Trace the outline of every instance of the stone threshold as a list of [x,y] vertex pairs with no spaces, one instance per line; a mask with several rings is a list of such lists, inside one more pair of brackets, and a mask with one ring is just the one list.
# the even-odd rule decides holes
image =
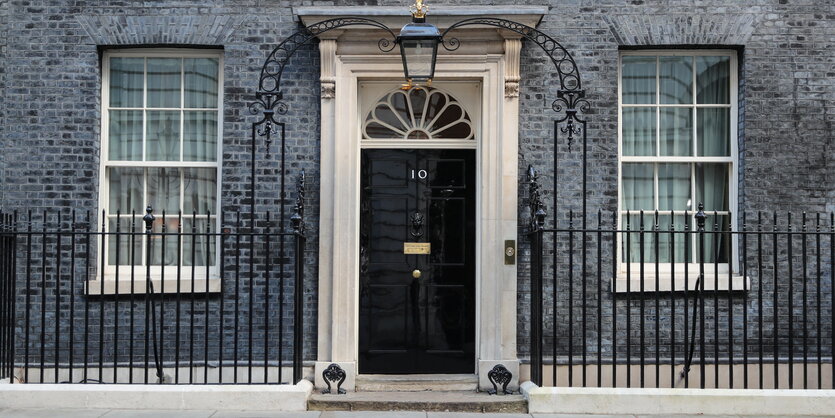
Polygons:
[[493,413],[528,413],[527,400],[521,395],[490,395],[484,392],[466,391],[423,391],[421,392],[351,392],[341,395],[314,393],[308,401],[308,410],[329,411],[405,411]]

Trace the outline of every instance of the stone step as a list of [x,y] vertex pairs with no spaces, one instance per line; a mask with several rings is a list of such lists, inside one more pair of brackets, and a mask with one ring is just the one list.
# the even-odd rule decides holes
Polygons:
[[478,388],[478,376],[474,374],[456,374],[444,375],[440,378],[436,375],[427,374],[423,375],[419,374],[413,375],[360,375],[356,377],[356,390],[359,392],[388,392],[415,391],[419,392],[428,391],[470,391],[475,392]]
[[308,402],[308,409],[322,411],[410,411],[500,413],[528,413],[527,402],[522,395],[490,395],[484,392],[466,391],[425,391],[423,392],[351,392],[340,395],[313,393]]

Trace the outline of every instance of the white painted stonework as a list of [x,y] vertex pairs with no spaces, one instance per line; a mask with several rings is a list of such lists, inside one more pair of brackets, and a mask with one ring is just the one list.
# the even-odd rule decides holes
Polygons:
[[191,385],[83,384],[0,384],[0,404],[4,408],[111,409],[198,410],[238,410],[253,409],[275,411],[306,411],[307,401],[314,387],[308,380],[303,380],[297,385]]
[[522,392],[528,400],[530,413],[577,414],[618,414],[670,416],[680,414],[695,415],[699,414],[729,416],[831,416],[835,410],[835,390],[765,390],[743,389],[665,389],[643,388],[563,388],[547,387],[541,388],[530,382],[525,382],[522,386]]
[[[473,372],[478,374],[480,389],[492,388],[486,373],[497,364],[503,364],[514,373],[510,388],[518,388],[519,363],[516,351],[516,266],[503,264],[504,240],[517,240],[518,138],[518,96],[520,39],[518,35],[488,26],[456,31],[455,35],[461,42],[460,49],[451,54],[440,49],[434,81],[448,86],[456,82],[480,85],[480,127],[475,147],[477,160],[476,225],[476,356],[473,360]],[[399,52],[381,53],[376,47],[382,32],[354,26],[322,34],[320,48],[323,91],[321,102],[321,152],[318,349],[315,376],[317,389],[323,386],[321,372],[331,363],[338,363],[348,373],[343,388],[354,391],[358,357],[359,273],[360,149],[364,147],[360,132],[361,111],[359,87],[363,82],[390,81],[394,87],[404,78]],[[335,8],[339,16],[365,16],[380,20],[397,30],[409,20],[399,12],[388,15],[381,8]],[[523,7],[502,16],[536,26],[544,10]],[[321,8],[304,8],[295,10],[306,26],[333,16]],[[463,17],[433,11],[429,19],[441,27]],[[415,148],[413,143],[403,147]]]

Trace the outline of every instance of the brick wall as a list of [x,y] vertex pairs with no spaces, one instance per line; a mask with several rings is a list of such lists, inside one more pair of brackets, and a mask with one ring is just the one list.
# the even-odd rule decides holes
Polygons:
[[[8,28],[10,4],[9,0],[2,0],[0,3],[0,148],[5,149],[11,146],[5,134],[6,125],[5,120],[6,111],[5,100],[6,72]],[[5,170],[6,164],[5,153],[0,153],[0,202],[4,201],[5,184],[6,184]]]
[[[100,48],[149,44],[223,47],[225,64],[222,209],[231,216],[240,206],[248,207],[249,127],[254,118],[247,109],[263,59],[272,47],[298,28],[289,7],[303,2],[222,1],[168,1],[157,3],[78,1],[0,1],[0,45],[0,134],[5,145],[0,157],[0,209],[95,209],[98,204],[100,116]],[[615,210],[617,195],[617,59],[619,47],[698,45],[740,47],[740,210],[829,211],[835,209],[833,122],[835,118],[835,71],[831,58],[835,36],[835,5],[812,0],[705,1],[695,6],[691,1],[625,0],[587,1],[551,1],[550,10],[538,28],[560,41],[576,58],[592,109],[588,113],[588,209]],[[316,234],[319,148],[318,53],[315,44],[301,49],[285,73],[285,87],[290,110],[283,120],[287,122],[287,157],[290,179],[303,167],[308,173],[308,221],[312,238],[307,247],[307,357],[312,360],[315,350]],[[519,172],[532,163],[543,172],[547,191],[554,157],[551,103],[557,94],[550,61],[535,47],[526,43],[522,51]],[[560,157],[558,214],[580,209],[579,142],[569,147],[564,141],[556,145]],[[258,212],[275,211],[280,201],[274,153],[268,161],[262,146],[258,154]],[[527,242],[520,238],[518,341],[523,354],[528,344],[529,274]],[[405,6],[409,2],[367,1],[360,4]],[[357,5],[349,1],[304,3],[304,5]],[[493,2],[459,1],[454,5],[483,5]],[[554,219],[552,197],[548,194],[549,219]]]

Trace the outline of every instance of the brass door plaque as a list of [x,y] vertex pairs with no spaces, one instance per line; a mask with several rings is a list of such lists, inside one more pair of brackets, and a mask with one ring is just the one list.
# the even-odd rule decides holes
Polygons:
[[432,244],[428,243],[404,242],[403,250],[404,254],[430,254],[431,250],[431,245]]

